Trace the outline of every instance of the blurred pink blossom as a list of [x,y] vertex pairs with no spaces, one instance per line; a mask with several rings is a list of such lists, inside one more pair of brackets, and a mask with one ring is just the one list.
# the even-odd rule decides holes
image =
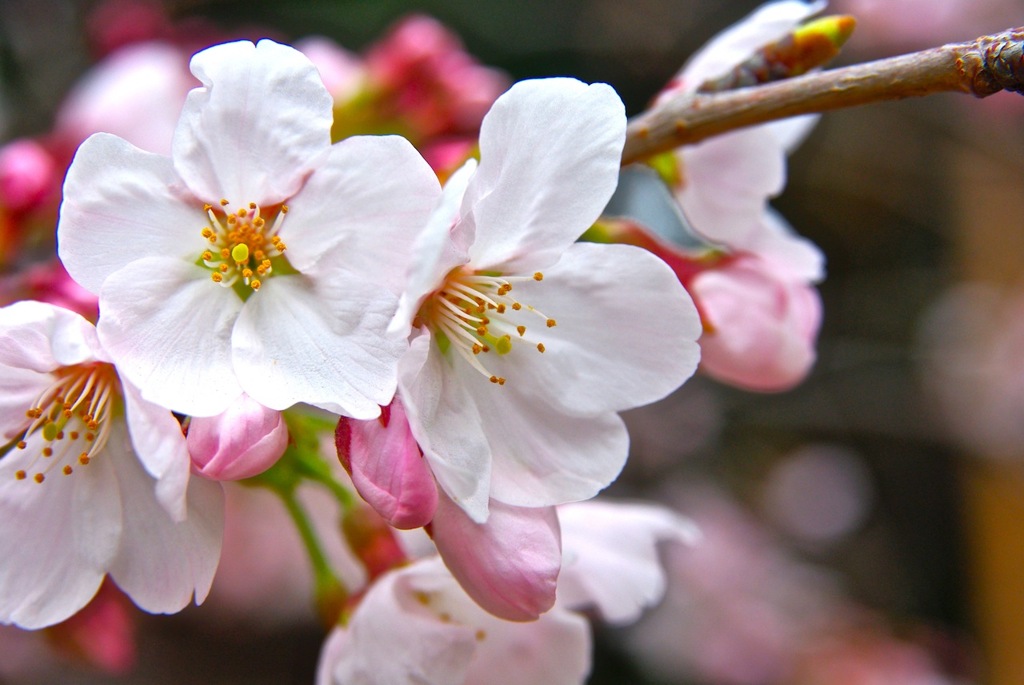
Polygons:
[[295,47],[308,57],[316,67],[327,89],[336,103],[345,101],[357,95],[360,88],[364,86],[366,75],[366,70],[362,59],[328,38],[320,36],[311,36],[295,43]]
[[112,675],[121,675],[130,671],[136,662],[135,623],[135,608],[130,601],[110,580],[104,582],[97,594],[83,609],[66,621],[46,629],[47,639],[63,652],[76,657]]
[[1020,353],[1024,342],[1024,290],[1000,290],[982,284],[963,284],[941,295],[922,323],[919,339],[922,380],[940,415],[939,423],[951,438],[982,454],[998,457],[1017,457],[1024,448],[1024,356]]
[[59,183],[55,161],[45,147],[37,141],[29,139],[19,139],[5,144],[0,150],[0,205],[15,213],[33,208],[53,192]]
[[432,137],[444,134],[475,134],[483,118],[496,98],[507,88],[507,79],[496,70],[481,65],[465,51],[458,37],[435,19],[422,15],[411,15],[395,25],[383,39],[370,48],[366,56],[366,67],[373,86],[386,92],[395,110],[411,123],[421,137]]
[[0,305],[7,305],[19,300],[35,300],[52,304],[75,312],[95,323],[98,316],[98,301],[95,295],[85,290],[72,279],[58,260],[54,260],[33,265],[10,275],[0,277]]
[[188,91],[201,84],[188,71],[188,53],[174,44],[160,42],[146,42],[127,46],[113,53],[94,67],[77,83],[63,103],[57,117],[54,135],[72,149],[91,134],[98,132],[112,133],[149,152],[169,155],[172,136]]
[[669,549],[666,563],[669,576],[668,592],[664,602],[628,633],[629,646],[653,676],[676,679],[682,673],[719,685],[764,685],[787,682],[795,668],[796,656],[810,634],[824,624],[834,602],[829,581],[821,572],[790,559],[752,517],[717,490],[705,487],[682,490],[678,506],[689,514],[702,532],[701,542],[690,549]]
[[704,316],[705,332],[701,339],[701,368],[715,378],[744,388],[761,391],[785,390],[803,380],[816,359],[816,342],[822,314],[821,300],[816,289],[808,284],[781,278],[768,262],[750,256],[740,256],[719,268],[706,270],[692,279],[689,289]]

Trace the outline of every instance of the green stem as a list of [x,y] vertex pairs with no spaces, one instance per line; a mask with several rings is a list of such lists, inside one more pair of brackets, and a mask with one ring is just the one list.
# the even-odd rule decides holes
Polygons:
[[275,490],[282,500],[298,531],[313,568],[318,596],[326,589],[345,591],[343,584],[334,573],[328,561],[319,538],[305,509],[298,500],[294,490],[285,491]]
[[325,474],[317,472],[311,472],[306,474],[310,479],[320,484],[330,491],[338,502],[342,510],[343,515],[357,505],[357,500],[349,490],[339,483],[329,474]]

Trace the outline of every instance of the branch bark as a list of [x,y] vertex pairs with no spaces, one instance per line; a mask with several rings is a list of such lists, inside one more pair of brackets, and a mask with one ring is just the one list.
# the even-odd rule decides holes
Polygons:
[[1024,26],[966,43],[950,44],[923,51],[847,67],[813,73],[768,84],[712,94],[681,93],[629,121],[622,165],[642,160],[648,156],[740,128],[798,115],[822,112],[877,102],[923,96],[941,92],[962,92],[984,97],[1002,90],[1024,93]]

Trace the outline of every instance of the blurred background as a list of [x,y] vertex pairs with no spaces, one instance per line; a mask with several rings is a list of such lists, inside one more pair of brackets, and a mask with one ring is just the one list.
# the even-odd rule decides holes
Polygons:
[[[698,376],[665,401],[627,414],[633,441],[631,460],[609,495],[656,500],[698,520],[706,535],[699,548],[666,551],[671,583],[666,601],[633,627],[597,627],[593,682],[698,685],[1024,685],[1024,278],[1024,99],[1002,93],[982,101],[952,94],[829,113],[790,159],[788,186],[774,204],[798,232],[821,246],[828,261],[818,363],[804,383],[784,393],[754,394]],[[355,53],[363,52],[408,12],[428,13],[452,29],[481,63],[501,69],[512,80],[558,74],[611,83],[633,115],[639,112],[701,44],[760,4],[738,0],[523,0],[515,3],[470,1],[220,0],[140,1],[0,0],[0,141],[42,136],[54,131],[67,96],[93,65],[136,42],[158,40],[192,51],[225,39],[267,36],[286,41],[324,35]],[[133,654],[108,644],[109,660],[81,660],[63,638],[0,628],[0,683],[311,683],[323,634],[311,606],[305,560],[274,498],[239,487],[228,494],[233,515],[223,568],[207,604],[173,617],[151,617],[121,606],[126,634],[135,631]],[[860,24],[836,64],[879,58],[1024,24],[1022,0],[833,0],[828,11],[855,14]],[[146,116],[177,118],[157,101]]]

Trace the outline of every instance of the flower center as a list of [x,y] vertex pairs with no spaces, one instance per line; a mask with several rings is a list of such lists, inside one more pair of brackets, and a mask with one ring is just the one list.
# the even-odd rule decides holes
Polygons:
[[37,483],[43,483],[47,474],[57,468],[65,475],[72,474],[76,466],[86,466],[105,446],[110,433],[112,408],[118,391],[118,379],[113,366],[102,361],[59,368],[54,374],[54,380],[38,397],[26,414],[30,422],[22,437],[14,446],[19,450],[27,450],[35,455],[28,469],[16,470],[15,477],[20,480],[30,479]]
[[520,302],[510,295],[515,282],[544,280],[540,271],[530,276],[504,276],[487,272],[473,271],[460,267],[449,273],[442,287],[432,293],[423,304],[414,320],[414,326],[425,326],[430,328],[443,353],[452,348],[475,369],[497,385],[505,385],[506,378],[491,374],[481,360],[481,355],[493,352],[499,355],[506,355],[512,351],[514,342],[526,342],[541,354],[546,350],[543,343],[530,341],[524,321],[526,314],[537,316],[550,328],[556,326],[556,321],[529,305]]
[[222,198],[219,210],[208,204],[204,206],[210,222],[201,231],[202,237],[210,243],[210,247],[201,254],[201,263],[211,270],[211,280],[225,287],[233,287],[243,299],[260,289],[263,282],[275,269],[287,264],[283,254],[286,248],[278,233],[289,208],[285,204],[280,207],[273,225],[268,226],[259,206],[254,202],[236,210],[229,210],[230,202]]

